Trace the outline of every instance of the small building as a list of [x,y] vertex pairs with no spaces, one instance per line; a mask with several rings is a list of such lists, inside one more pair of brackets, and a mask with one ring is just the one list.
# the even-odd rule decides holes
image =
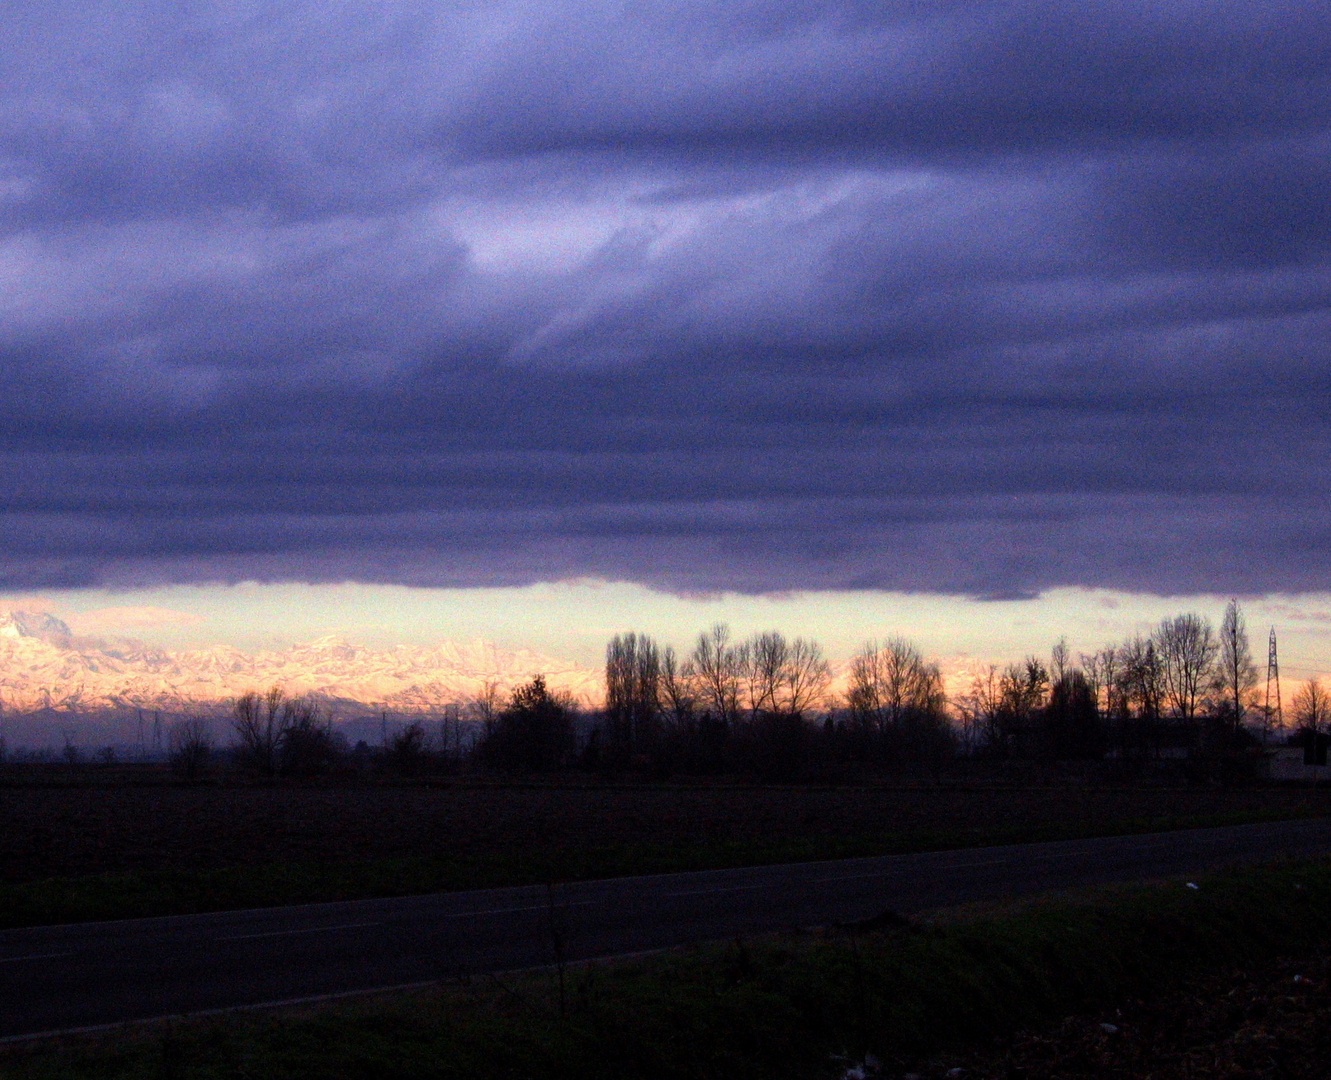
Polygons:
[[1325,745],[1314,749],[1312,754],[1307,746],[1289,746],[1276,748],[1268,754],[1268,777],[1274,781],[1331,782],[1331,765],[1327,764]]

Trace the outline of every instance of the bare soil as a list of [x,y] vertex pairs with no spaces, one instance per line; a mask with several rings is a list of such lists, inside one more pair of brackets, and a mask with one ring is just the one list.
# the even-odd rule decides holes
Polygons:
[[882,851],[1211,823],[1248,817],[1292,817],[1331,812],[1331,793],[1280,789],[1135,788],[1085,785],[1026,786],[867,784],[852,786],[762,786],[733,783],[634,785],[524,784],[500,785],[461,781],[442,786],[191,786],[108,784],[0,787],[0,881],[11,883],[122,870],[197,869],[290,862],[370,860],[408,856],[474,858],[619,847],[690,848],[731,845],[760,854],[797,840],[844,855],[847,837]]

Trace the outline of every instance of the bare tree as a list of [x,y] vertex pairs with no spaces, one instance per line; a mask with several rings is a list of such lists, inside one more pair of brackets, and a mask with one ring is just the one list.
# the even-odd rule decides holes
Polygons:
[[952,702],[952,706],[958,718],[962,748],[966,754],[975,754],[983,747],[986,735],[998,703],[998,678],[996,666],[991,664],[982,672],[974,676],[967,691],[956,696]]
[[200,717],[189,717],[171,726],[168,738],[168,760],[173,772],[184,779],[196,779],[206,772],[211,761],[213,745],[210,727],[207,721]]
[[1189,722],[1195,718],[1205,692],[1214,682],[1214,664],[1219,651],[1219,643],[1208,621],[1192,612],[1163,620],[1154,632],[1153,638],[1164,694],[1173,716]]
[[1073,666],[1071,660],[1066,638],[1062,636],[1053,646],[1051,652],[1050,678],[1052,683],[1059,683],[1068,675]]
[[870,737],[870,745],[888,761],[900,763],[936,761],[952,751],[954,734],[947,716],[947,702],[938,665],[925,660],[917,647],[906,639],[894,637],[881,644],[870,642],[852,659],[847,700],[852,718],[862,733]]
[[941,693],[941,674],[936,664],[927,663],[914,643],[895,636],[882,644],[868,643],[851,661],[848,701],[851,711],[863,721],[884,730],[897,726],[907,711],[932,708]]
[[739,646],[736,653],[738,663],[743,674],[746,694],[746,703],[751,719],[756,720],[763,716],[774,716],[783,711],[783,698],[790,648],[784,637],[779,632],[770,631],[757,634]]
[[695,713],[698,695],[696,674],[690,661],[679,661],[673,647],[668,647],[661,653],[661,695],[663,707],[672,723],[677,727],[691,720]]
[[1116,715],[1122,711],[1118,693],[1119,651],[1114,645],[1108,645],[1093,654],[1080,654],[1081,665],[1099,711],[1104,716]]
[[783,677],[784,689],[783,709],[790,715],[799,717],[822,704],[831,681],[831,669],[818,643],[809,639],[795,638],[790,644],[787,654],[785,673]]
[[1002,729],[1001,720],[1002,702],[1001,681],[996,665],[992,664],[973,678],[968,692],[956,699],[955,706],[962,720],[964,738],[971,752],[987,749],[996,753],[1002,744]]
[[1049,671],[1038,657],[1028,655],[1023,662],[1008,665],[999,680],[1000,704],[998,715],[1000,726],[1000,739],[998,747],[1004,754],[1029,750],[1034,737],[1036,716],[1046,703],[1049,689]]
[[631,633],[616,634],[607,646],[605,671],[606,689],[606,716],[612,741],[622,753],[627,754],[636,746],[650,742],[655,733],[661,705],[659,650],[650,636]]
[[1236,732],[1241,728],[1244,719],[1246,703],[1257,685],[1257,671],[1251,657],[1246,631],[1246,623],[1237,602],[1231,599],[1225,610],[1219,636],[1218,687],[1225,700],[1226,710]]
[[740,702],[741,656],[738,649],[730,642],[729,626],[719,623],[699,636],[690,660],[698,679],[700,699],[704,707],[728,726],[733,726],[739,718]]
[[1153,721],[1160,719],[1164,697],[1162,671],[1154,640],[1139,634],[1124,642],[1117,650],[1116,686],[1123,714],[1134,712],[1139,720]]
[[863,728],[878,729],[884,724],[883,678],[881,670],[880,647],[874,642],[869,642],[851,659],[847,695],[847,705],[855,722]]
[[278,767],[278,756],[283,736],[285,693],[281,687],[274,685],[263,695],[251,690],[236,700],[233,710],[232,726],[240,743],[240,753],[243,763],[264,775],[274,775]]
[[1301,730],[1321,733],[1331,730],[1331,694],[1322,686],[1316,677],[1306,681],[1295,694],[1292,701],[1292,713],[1296,724]]
[[483,680],[479,691],[469,702],[470,710],[481,723],[483,733],[491,732],[502,706],[500,686],[497,680],[489,678]]

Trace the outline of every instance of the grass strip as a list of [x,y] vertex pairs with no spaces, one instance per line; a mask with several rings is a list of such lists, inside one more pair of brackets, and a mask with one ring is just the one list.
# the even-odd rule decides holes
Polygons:
[[961,832],[922,830],[843,836],[814,835],[777,840],[712,843],[672,843],[503,851],[461,858],[447,855],[341,862],[290,862],[205,868],[128,871],[0,884],[0,928],[146,917],[485,888],[882,855],[1223,826],[1314,816],[1276,811],[1235,811],[1217,814],[1133,818],[1107,822],[1015,827],[990,826]]
[[1301,953],[1331,941],[1331,861],[1280,864],[1202,879],[1194,889],[1181,882],[1101,891],[1076,900],[1032,901],[1003,913],[922,922],[885,918],[882,926],[739,941],[642,959],[582,966],[568,972],[564,994],[553,971],[266,1014],[245,1014],[135,1027],[117,1033],[7,1048],[0,1056],[0,1075],[25,1080],[53,1078],[390,1077],[670,1078],[835,1076],[868,1051],[888,1059],[971,1046],[998,1035],[1122,1001],[1163,995],[1189,977],[1224,966]]

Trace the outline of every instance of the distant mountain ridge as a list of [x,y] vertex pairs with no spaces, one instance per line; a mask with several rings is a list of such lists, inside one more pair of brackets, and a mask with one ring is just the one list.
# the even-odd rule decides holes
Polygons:
[[8,714],[39,711],[96,712],[149,709],[175,713],[193,710],[215,711],[242,693],[279,684],[292,694],[312,693],[333,704],[426,713],[475,698],[489,681],[505,691],[541,673],[553,688],[567,691],[586,703],[598,703],[602,695],[601,673],[528,650],[504,651],[483,640],[462,643],[444,640],[430,646],[401,645],[376,650],[331,636],[281,649],[250,653],[225,645],[172,652],[129,640],[109,642],[77,638],[64,622],[44,612],[12,611],[0,618],[0,705]]

